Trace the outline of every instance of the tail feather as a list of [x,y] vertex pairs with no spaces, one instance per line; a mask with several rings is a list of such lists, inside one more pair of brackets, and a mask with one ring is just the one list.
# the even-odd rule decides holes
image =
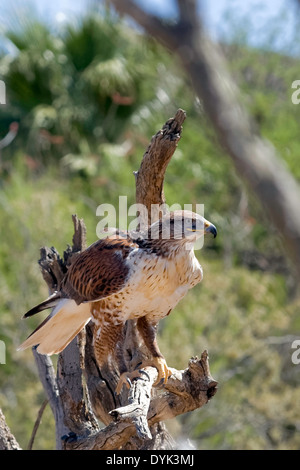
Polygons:
[[56,354],[62,351],[82,329],[89,320],[91,315],[89,302],[78,305],[73,300],[67,299],[60,299],[53,311],[19,347],[18,350],[21,350],[38,345],[37,350],[40,354],[45,354],[49,355]]
[[55,307],[61,299],[60,294],[56,292],[50,296],[44,301],[34,307],[27,312],[23,317],[23,318],[27,318],[43,310],[50,308]]

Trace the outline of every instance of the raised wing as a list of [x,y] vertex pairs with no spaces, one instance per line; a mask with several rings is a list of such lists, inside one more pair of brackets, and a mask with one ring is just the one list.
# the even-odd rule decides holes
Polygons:
[[61,290],[63,295],[74,300],[78,304],[89,301],[95,301],[117,292],[124,287],[130,275],[130,269],[126,261],[130,252],[139,246],[130,239],[122,238],[113,236],[98,241],[79,254],[69,268],[67,273],[62,283]]

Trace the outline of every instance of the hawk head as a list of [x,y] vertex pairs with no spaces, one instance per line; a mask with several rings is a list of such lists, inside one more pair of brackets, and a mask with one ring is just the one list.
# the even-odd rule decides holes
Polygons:
[[212,234],[215,238],[217,234],[217,230],[215,226],[200,215],[190,211],[184,210],[179,210],[177,211],[171,212],[165,215],[160,219],[151,225],[148,231],[148,237],[152,239],[171,240],[178,241],[182,240],[183,242],[187,241],[191,242],[195,241],[202,236],[208,234]]

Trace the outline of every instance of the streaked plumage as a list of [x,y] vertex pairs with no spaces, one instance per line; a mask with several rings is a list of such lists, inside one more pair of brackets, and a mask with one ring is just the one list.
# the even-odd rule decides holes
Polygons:
[[[95,324],[94,335],[94,345],[95,355],[100,367],[116,352],[116,345],[121,338],[124,324],[129,319],[136,319],[138,328],[152,357],[151,364],[158,368],[160,378],[166,379],[170,374],[156,342],[155,328],[160,319],[169,314],[190,288],[202,280],[203,271],[194,253],[193,246],[197,238],[207,232],[216,233],[215,227],[197,214],[186,211],[176,211],[151,226],[146,234],[135,239],[129,236],[125,238],[115,235],[97,241],[76,257],[64,277],[60,290],[24,315],[27,317],[47,308],[54,307],[51,313],[18,349],[24,349],[28,347],[38,345],[37,351],[43,354],[57,353],[63,350],[91,318]],[[126,367],[122,355],[118,354],[118,359],[121,378],[117,391],[119,392],[126,379]]]

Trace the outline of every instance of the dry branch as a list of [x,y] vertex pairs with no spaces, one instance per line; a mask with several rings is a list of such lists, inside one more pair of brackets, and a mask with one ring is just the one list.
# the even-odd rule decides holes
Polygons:
[[144,206],[147,210],[148,219],[141,214],[141,226],[149,225],[159,218],[159,207],[163,207],[166,201],[164,196],[163,189],[164,178],[166,170],[171,158],[175,151],[182,132],[182,125],[186,117],[186,113],[180,108],[173,118],[169,119],[165,124],[162,129],[158,131],[151,141],[143,157],[139,170],[135,172],[136,180],[136,203]]
[[55,370],[51,358],[48,356],[42,355],[37,352],[35,348],[33,348],[33,353],[35,360],[38,372],[38,374],[49,402],[55,420],[55,424],[56,448],[59,449],[61,448],[61,436],[70,432],[70,430],[65,426],[64,421],[64,412],[60,398],[56,379],[55,374]]
[[[179,415],[199,408],[207,403],[216,392],[217,383],[211,376],[209,368],[207,351],[204,351],[200,359],[194,358],[190,360],[188,368],[183,371],[179,371],[173,370],[173,375],[169,378],[168,382],[164,387],[162,393],[152,398],[147,415],[148,424],[150,428],[157,423],[173,418]],[[114,410],[111,413],[116,421],[111,423],[102,430],[87,438],[79,439],[72,443],[70,448],[78,450],[110,450],[123,448],[130,438],[135,435],[136,429],[133,422],[136,418],[131,407],[126,406],[122,408]],[[149,384],[155,377],[155,372],[151,370]],[[136,389],[131,392],[136,398],[139,394]],[[138,417],[140,412],[143,406],[138,406]],[[145,397],[144,402],[147,407],[148,399],[149,398]],[[133,387],[137,387],[141,390],[140,384]],[[145,394],[146,396],[149,390],[148,386]]]
[[152,387],[157,378],[157,370],[152,367],[148,367],[141,370],[139,379],[133,381],[128,398],[128,405],[113,410],[109,413],[115,421],[127,421],[132,422],[135,426],[138,436],[143,439],[152,439],[148,424],[147,417],[150,404]]
[[38,412],[38,413],[34,426],[27,448],[27,450],[32,450],[33,445],[36,434],[42,419],[43,414],[46,407],[49,402],[48,399],[45,399],[40,408]]

